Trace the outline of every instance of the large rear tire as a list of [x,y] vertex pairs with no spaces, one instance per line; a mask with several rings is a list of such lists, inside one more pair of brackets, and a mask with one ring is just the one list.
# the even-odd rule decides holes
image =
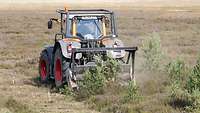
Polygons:
[[72,78],[74,77],[76,77],[72,75],[72,72],[70,68],[70,59],[68,59],[63,56],[60,48],[57,48],[55,53],[54,62],[54,73],[55,83],[56,87],[60,87],[65,83],[67,83],[68,87],[72,89],[77,89],[78,87],[76,83],[76,78]]
[[49,78],[50,64],[48,60],[48,57],[46,52],[42,52],[40,57],[39,64],[39,68],[40,80],[43,84],[44,83],[48,82]]
[[69,61],[66,61],[68,60],[64,57],[63,56],[60,48],[57,48],[55,53],[54,62],[54,73],[55,83],[56,87],[61,87],[64,83],[64,82],[69,80],[67,80],[68,76],[68,71],[67,71],[69,67],[69,63],[70,65]]

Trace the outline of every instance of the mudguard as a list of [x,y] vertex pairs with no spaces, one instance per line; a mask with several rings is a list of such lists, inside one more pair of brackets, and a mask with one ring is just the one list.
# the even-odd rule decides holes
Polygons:
[[51,45],[47,45],[49,46],[45,46],[45,49],[41,52],[46,52],[46,53],[48,57],[49,62],[53,61],[52,60],[52,57],[53,53],[52,55],[53,51],[53,47],[55,46]]
[[[62,54],[65,58],[67,58],[71,59],[71,52],[69,52],[67,51],[67,47],[70,43],[72,46],[72,48],[81,48],[81,44],[80,43],[75,41],[71,41],[59,40],[58,42],[61,48]],[[77,53],[76,55],[76,59],[80,59],[82,56],[82,54],[81,53]]]

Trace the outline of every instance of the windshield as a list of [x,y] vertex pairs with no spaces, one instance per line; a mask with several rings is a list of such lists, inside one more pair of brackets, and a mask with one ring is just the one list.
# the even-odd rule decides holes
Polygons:
[[100,37],[101,33],[102,35],[101,30],[102,26],[101,25],[101,21],[96,19],[90,19],[86,20],[81,20],[77,21],[77,35],[83,38],[86,38],[95,39],[99,37]]

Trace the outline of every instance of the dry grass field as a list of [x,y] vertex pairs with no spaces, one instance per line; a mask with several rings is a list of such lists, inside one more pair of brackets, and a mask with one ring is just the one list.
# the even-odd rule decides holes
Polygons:
[[[49,87],[42,86],[39,84],[37,79],[38,75],[38,63],[40,52],[44,46],[53,43],[54,35],[57,31],[57,29],[49,30],[47,28],[47,21],[50,17],[54,17],[56,13],[53,8],[49,9],[31,10],[1,10],[0,13],[0,98],[0,113],[75,113],[95,113],[96,111],[92,110],[83,102],[77,102],[71,98],[67,98],[63,95],[51,92]],[[185,60],[191,66],[194,64],[197,57],[200,52],[200,7],[119,7],[115,8],[107,8],[116,11],[119,37],[128,45],[141,47],[142,41],[146,38],[150,37],[155,32],[160,35],[163,50],[167,56],[166,60],[175,58],[178,56]],[[166,113],[179,112],[181,111],[159,102],[165,95],[161,93],[158,80],[160,80],[161,75],[157,76],[156,74],[148,74],[140,71],[142,67],[141,65],[142,61],[141,55],[141,51],[139,50],[136,57],[136,75],[138,83],[144,93],[149,96],[149,101],[145,101],[141,106],[145,113]],[[148,81],[155,81],[152,83]]]

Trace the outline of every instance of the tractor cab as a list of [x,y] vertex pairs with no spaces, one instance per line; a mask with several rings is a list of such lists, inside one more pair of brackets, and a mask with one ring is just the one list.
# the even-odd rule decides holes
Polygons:
[[57,11],[60,15],[60,19],[57,19],[51,18],[49,22],[48,28],[52,28],[52,21],[55,20],[60,23],[61,27],[61,29],[60,33],[65,35],[66,38],[74,38],[74,37],[86,40],[93,39],[99,39],[103,37],[115,37],[117,36],[116,32],[115,25],[114,13],[110,11],[102,9],[98,9],[100,10],[57,10]]

